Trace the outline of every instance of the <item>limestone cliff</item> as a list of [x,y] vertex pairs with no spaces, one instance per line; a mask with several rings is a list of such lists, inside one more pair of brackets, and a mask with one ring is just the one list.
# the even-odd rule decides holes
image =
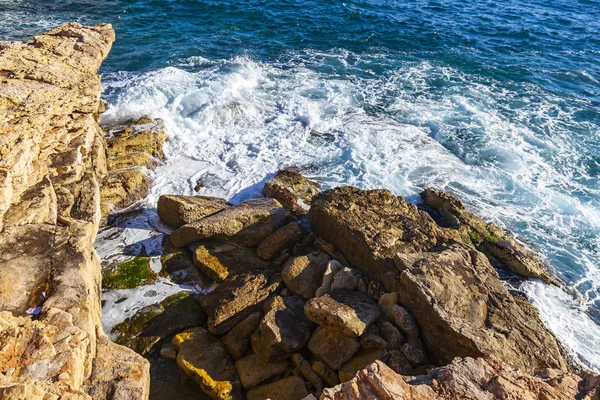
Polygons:
[[101,87],[98,69],[110,51],[115,35],[111,26],[102,24],[90,27],[70,22],[26,43],[0,43],[0,394],[9,398],[138,399],[148,398],[149,374],[147,362],[134,352],[109,341],[102,331],[100,296],[101,290],[100,261],[92,245],[101,219],[99,183],[107,171],[103,133],[97,123]]

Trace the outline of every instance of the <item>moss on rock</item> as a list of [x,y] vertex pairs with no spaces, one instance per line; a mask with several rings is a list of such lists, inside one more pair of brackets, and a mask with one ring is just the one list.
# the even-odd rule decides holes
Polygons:
[[114,270],[103,277],[102,283],[102,287],[106,289],[121,289],[134,288],[138,286],[152,283],[157,279],[158,275],[151,270],[150,265],[150,259],[147,257],[135,257],[118,265]]

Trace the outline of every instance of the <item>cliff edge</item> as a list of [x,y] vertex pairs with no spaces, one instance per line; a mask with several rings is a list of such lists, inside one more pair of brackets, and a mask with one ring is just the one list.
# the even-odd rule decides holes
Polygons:
[[65,399],[141,399],[149,397],[149,367],[147,361],[133,351],[110,342],[101,328],[101,276],[100,261],[92,245],[101,220],[99,183],[107,172],[104,133],[97,124],[101,87],[98,71],[116,39],[112,26],[103,24],[89,27],[70,22],[24,43],[0,43],[0,398]]

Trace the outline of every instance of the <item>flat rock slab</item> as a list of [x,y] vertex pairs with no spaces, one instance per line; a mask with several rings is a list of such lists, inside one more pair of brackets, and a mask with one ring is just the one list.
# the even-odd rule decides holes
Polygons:
[[303,311],[304,303],[303,299],[297,296],[282,297],[276,296],[265,305],[265,309],[266,313],[259,326],[258,330],[251,336],[252,349],[266,361],[277,361],[282,360],[290,356],[304,347],[310,336],[312,328],[314,324],[306,318]]
[[257,355],[253,353],[243,357],[236,361],[235,364],[241,383],[245,389],[250,389],[260,384],[285,372],[289,364],[286,360],[275,362],[267,362]]
[[292,376],[272,383],[256,387],[248,391],[247,396],[247,400],[265,400],[269,399],[274,400],[303,400],[308,394],[304,381],[300,378],[296,376]]
[[214,242],[188,246],[193,252],[193,262],[204,273],[216,281],[220,282],[231,276],[247,271],[267,269],[271,267],[270,263],[258,257],[255,252],[251,249],[228,243]]
[[227,241],[249,247],[258,246],[265,238],[284,225],[286,211],[276,199],[261,198],[246,201],[217,213],[180,227],[171,233],[171,240],[175,246],[182,247],[188,244],[208,239],[217,239]]
[[211,332],[218,335],[225,334],[251,313],[259,310],[266,299],[277,292],[281,285],[281,275],[270,272],[248,272],[228,278],[199,301],[208,318],[208,327]]
[[337,331],[348,336],[357,337],[363,334],[367,327],[379,317],[381,310],[375,301],[367,295],[360,292],[344,290],[333,290],[328,294],[321,297],[311,299],[305,305],[304,310],[307,317],[314,322]]
[[270,260],[276,257],[283,250],[290,248],[302,239],[305,235],[299,224],[295,222],[291,222],[282,228],[269,235],[259,246],[257,250],[257,255],[266,260]]
[[335,370],[339,370],[345,362],[346,362],[359,350],[360,346],[359,342],[357,338],[344,335],[332,329],[321,326],[315,330],[308,343],[308,348],[315,357],[323,361],[326,365]]
[[173,344],[178,351],[177,363],[184,372],[199,384],[203,391],[215,400],[241,400],[241,386],[233,362],[219,340],[204,328],[193,328],[176,335],[173,339]]
[[217,197],[172,195],[160,195],[157,206],[158,215],[162,222],[174,228],[178,228],[182,226],[196,221],[205,217],[216,213],[232,205],[225,200]]

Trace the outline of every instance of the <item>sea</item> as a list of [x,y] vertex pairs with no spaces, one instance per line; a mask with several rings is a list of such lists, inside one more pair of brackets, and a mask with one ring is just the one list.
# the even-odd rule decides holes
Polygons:
[[[26,40],[64,22],[112,23],[118,38],[102,68],[103,98],[109,106],[102,123],[112,124],[143,116],[162,119],[167,126],[166,162],[151,173],[155,179],[150,194],[141,201],[145,213],[121,226],[101,231],[96,246],[105,264],[116,261],[138,246],[154,257],[153,268],[159,268],[160,238],[169,230],[158,221],[155,209],[157,198],[164,193],[217,195],[236,203],[260,195],[263,183],[283,167],[294,167],[326,188],[341,185],[388,189],[418,204],[420,190],[433,186],[457,195],[471,211],[505,228],[544,257],[553,273],[565,284],[558,288],[533,280],[505,283],[525,293],[539,311],[542,319],[583,367],[600,371],[600,0],[514,0],[510,1],[464,0],[276,0],[54,0],[0,0],[0,40]],[[144,306],[181,290],[202,292],[211,288],[178,286],[163,278],[154,286],[103,293],[105,331]]]

